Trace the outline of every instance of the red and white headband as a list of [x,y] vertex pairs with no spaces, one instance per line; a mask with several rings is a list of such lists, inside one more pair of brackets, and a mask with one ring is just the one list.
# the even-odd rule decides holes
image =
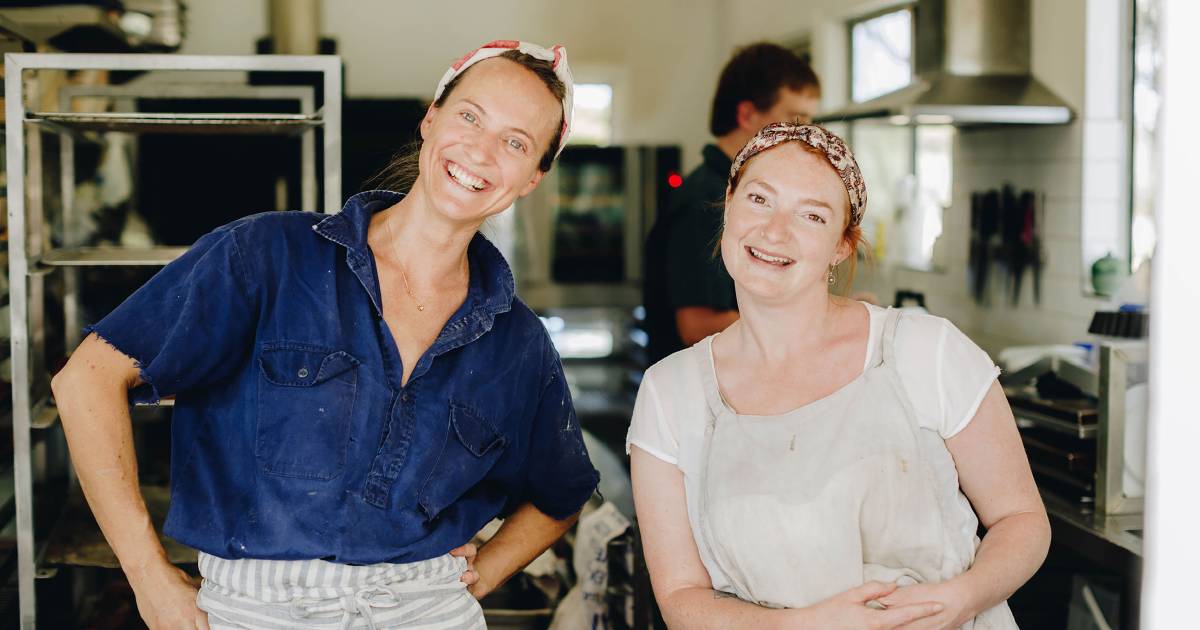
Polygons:
[[468,53],[458,60],[448,69],[440,80],[434,95],[435,102],[441,97],[448,83],[479,61],[500,55],[511,50],[516,50],[542,60],[551,62],[555,73],[565,87],[565,94],[562,102],[563,112],[563,124],[556,159],[566,145],[570,132],[573,115],[573,78],[568,65],[566,50],[562,45],[556,45],[549,49],[532,43],[514,40],[497,40],[488,43]]

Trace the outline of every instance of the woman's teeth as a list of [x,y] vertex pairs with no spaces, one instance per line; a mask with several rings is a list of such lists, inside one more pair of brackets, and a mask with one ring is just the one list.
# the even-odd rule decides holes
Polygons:
[[758,259],[771,264],[782,266],[786,266],[792,264],[794,260],[784,257],[771,256],[760,251],[753,247],[748,246],[747,249],[752,256]]
[[464,169],[452,162],[448,163],[447,172],[454,180],[465,188],[474,191],[482,190],[486,185],[486,181],[469,173]]

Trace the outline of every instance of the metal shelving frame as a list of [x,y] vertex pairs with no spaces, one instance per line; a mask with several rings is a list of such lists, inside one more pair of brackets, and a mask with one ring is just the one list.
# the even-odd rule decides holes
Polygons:
[[[1144,341],[1127,341],[1107,342],[1099,344],[1100,360],[1100,419],[1097,437],[1097,461],[1102,467],[1097,469],[1096,506],[1098,513],[1109,515],[1143,514],[1145,499],[1141,496],[1126,496],[1124,486],[1124,479],[1127,466],[1125,445],[1131,432],[1129,425],[1131,419],[1127,418],[1126,394],[1129,384],[1127,379],[1131,364],[1147,364],[1149,359],[1149,347]],[[1144,435],[1138,443],[1145,444],[1144,425],[1138,428]]]
[[[35,582],[43,549],[35,538],[34,517],[32,433],[53,425],[58,415],[45,398],[35,400],[35,377],[45,376],[43,282],[45,274],[63,267],[65,286],[64,311],[68,349],[79,342],[78,304],[73,293],[78,289],[77,268],[84,266],[162,265],[180,255],[182,248],[125,249],[113,248],[80,248],[72,227],[74,166],[73,143],[77,134],[99,131],[124,131],[136,133],[299,134],[302,139],[302,211],[337,212],[341,203],[341,60],[335,56],[281,56],[95,55],[11,53],[5,55],[5,87],[12,379],[13,467],[21,628],[36,628]],[[27,101],[40,94],[35,73],[44,70],[177,71],[208,72],[320,72],[324,99],[320,109],[314,109],[313,86],[258,86],[221,83],[217,86],[192,82],[171,85],[147,83],[118,86],[66,86],[59,93],[60,112],[47,112],[27,107]],[[70,100],[84,96],[171,98],[297,99],[301,114],[153,114],[134,112],[79,114],[70,112]],[[60,139],[62,202],[65,247],[44,251],[44,209],[41,141],[44,133],[57,133]],[[317,205],[315,131],[320,129],[323,142],[323,204]]]

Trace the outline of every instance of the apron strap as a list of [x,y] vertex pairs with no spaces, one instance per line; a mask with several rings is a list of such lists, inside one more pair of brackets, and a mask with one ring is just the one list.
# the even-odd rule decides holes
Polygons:
[[901,317],[901,311],[892,307],[888,307],[885,316],[885,320],[880,340],[880,347],[883,364],[894,367],[895,365],[894,342],[897,325]]
[[916,411],[899,371],[895,356],[895,335],[898,324],[901,319],[901,310],[889,307],[887,313],[881,337],[881,353],[883,357],[882,368],[890,373],[899,399],[904,408],[905,413],[912,419],[917,420]]
[[712,345],[715,335],[706,338],[693,347],[694,356],[696,360],[696,365],[700,373],[702,386],[709,409],[710,421],[713,421],[729,409],[721,397],[715,371],[715,359],[713,355]]

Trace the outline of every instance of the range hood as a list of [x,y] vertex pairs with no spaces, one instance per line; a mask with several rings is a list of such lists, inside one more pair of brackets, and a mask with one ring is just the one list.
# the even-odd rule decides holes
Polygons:
[[817,122],[825,123],[864,119],[883,119],[896,124],[952,124],[961,126],[1008,124],[1064,124],[1074,117],[1070,107],[1030,73],[1030,0],[919,0],[914,7],[915,39],[914,81],[908,86],[865,102],[851,104],[839,110],[816,116]]

